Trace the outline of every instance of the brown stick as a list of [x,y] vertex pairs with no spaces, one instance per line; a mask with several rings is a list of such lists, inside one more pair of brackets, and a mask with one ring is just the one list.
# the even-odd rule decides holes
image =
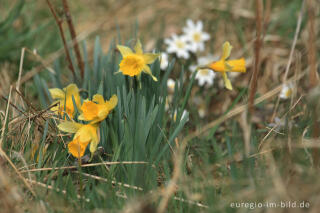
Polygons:
[[62,21],[57,15],[54,9],[52,4],[51,4],[50,0],[47,0],[47,3],[49,7],[51,12],[53,15],[56,22],[58,26],[59,30],[63,43],[67,59],[68,63],[69,63],[68,65],[69,69],[72,71],[74,78],[75,76],[75,72],[70,55],[67,44],[65,36],[62,25]]
[[315,28],[315,8],[314,10],[315,5],[313,4],[311,0],[307,0],[308,21],[308,62],[310,66],[309,74],[310,88],[314,88],[318,84],[317,67],[316,58],[317,53],[316,48],[316,42],[315,35],[316,37]]
[[71,37],[74,42],[74,49],[76,56],[78,64],[80,71],[81,77],[83,80],[84,76],[84,62],[83,62],[79,46],[76,38],[77,38],[75,29],[73,23],[69,8],[69,6],[67,0],[62,0],[65,14]]
[[255,53],[254,68],[251,81],[250,84],[249,105],[248,106],[250,114],[253,114],[254,110],[254,97],[256,93],[258,76],[260,69],[260,51],[262,44],[262,40],[261,40],[263,21],[262,17],[263,9],[263,5],[262,0],[256,0],[256,32],[255,49]]
[[[312,1],[308,0],[307,0],[308,24],[308,53],[309,75],[309,90],[311,90],[317,86],[319,81],[318,82],[317,68],[317,64],[316,60],[317,56],[316,45],[315,46],[316,42],[315,36],[316,38],[315,27],[315,6],[316,6]],[[315,118],[313,122],[313,129],[312,134],[313,138],[317,138],[319,137],[320,125],[318,121],[317,122],[318,114],[316,107],[313,113],[313,117]],[[320,162],[319,153],[319,149],[316,148],[312,150],[312,154],[315,167],[319,167]]]

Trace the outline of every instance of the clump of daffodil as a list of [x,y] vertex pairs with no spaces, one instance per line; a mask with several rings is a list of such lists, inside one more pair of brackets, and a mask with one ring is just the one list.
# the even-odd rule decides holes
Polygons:
[[245,62],[244,58],[233,60],[227,60],[227,59],[230,55],[232,48],[232,47],[229,42],[225,42],[223,45],[223,51],[220,60],[213,62],[207,66],[209,67],[209,68],[217,72],[221,72],[225,85],[226,89],[232,90],[232,86],[230,80],[228,79],[227,72],[246,72]]
[[143,72],[151,76],[154,81],[157,81],[157,78],[153,75],[151,70],[148,64],[152,64],[159,56],[159,54],[147,53],[143,52],[141,43],[138,39],[135,45],[134,50],[133,52],[131,48],[125,46],[119,45],[117,45],[117,47],[120,52],[122,56],[122,59],[119,65],[120,66],[119,70],[123,75],[127,75],[132,77],[136,75],[139,80],[142,72]]
[[[74,103],[79,111],[81,105],[79,91],[78,87],[74,84],[69,84],[68,86],[62,89],[56,88],[49,89],[52,99],[57,100],[53,103],[58,105],[55,106],[50,109],[59,115],[64,116],[62,115],[66,114],[71,118],[73,118],[75,110],[75,108]],[[75,101],[73,103],[73,98],[74,100]]]
[[69,152],[75,157],[79,158],[83,156],[86,148],[90,144],[90,151],[92,154],[96,151],[98,144],[100,140],[99,129],[99,124],[105,119],[106,119],[111,110],[114,109],[117,104],[118,100],[117,96],[115,95],[112,96],[109,101],[105,101],[102,95],[97,94],[93,96],[92,101],[88,100],[85,101],[80,108],[82,113],[79,115],[78,120],[88,121],[88,124],[82,124],[74,122],[69,121],[65,121],[58,125],[58,128],[62,131],[70,133],[75,133],[72,141],[68,145]]

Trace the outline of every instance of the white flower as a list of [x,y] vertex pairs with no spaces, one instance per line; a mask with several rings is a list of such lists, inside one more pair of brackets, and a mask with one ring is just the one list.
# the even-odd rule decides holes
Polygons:
[[[198,80],[198,84],[201,86],[203,86],[206,82],[207,84],[207,86],[212,86],[215,78],[216,74],[213,70],[209,69],[199,69],[197,73],[195,78]],[[203,57],[199,57],[197,60],[197,65],[193,65],[189,67],[190,71],[194,72],[197,68],[198,67],[205,66],[212,62],[213,61],[217,60],[216,59],[214,56],[210,55]]]
[[175,81],[173,79],[169,78],[167,82],[167,87],[169,92],[172,93],[174,92],[175,86]]
[[187,22],[187,26],[183,28],[183,32],[184,32],[187,38],[191,45],[190,50],[191,51],[193,52],[202,51],[205,49],[204,46],[204,42],[210,39],[210,35],[208,33],[204,32],[203,31],[203,25],[202,21],[197,21],[197,23],[194,23],[192,20],[188,19]]
[[216,74],[212,70],[208,69],[199,69],[195,77],[198,81],[199,86],[204,86],[202,85],[207,84],[207,86],[212,86],[213,84],[214,79]]
[[177,36],[175,33],[171,38],[167,38],[164,42],[168,45],[167,50],[168,53],[174,53],[176,54],[178,58],[182,58],[187,59],[189,58],[189,53],[188,51],[191,47],[189,43],[187,42],[187,38],[184,36]]
[[160,58],[160,66],[161,70],[165,70],[168,66],[169,63],[168,58],[168,54],[164,52],[162,52]]
[[294,88],[292,83],[288,83],[290,84],[284,84],[282,87],[282,89],[279,95],[280,98],[283,99],[287,99],[291,96],[293,89]]

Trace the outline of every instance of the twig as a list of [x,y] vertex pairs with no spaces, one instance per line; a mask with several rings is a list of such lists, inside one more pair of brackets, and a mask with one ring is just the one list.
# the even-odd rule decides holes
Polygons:
[[[291,65],[295,48],[299,34],[301,26],[302,19],[304,10],[304,6],[305,0],[303,0],[301,4],[301,7],[297,22],[297,24],[295,32],[294,39],[292,44],[288,61],[283,79],[283,84],[284,86],[287,82],[288,73]],[[275,105],[273,114],[271,120],[274,120],[280,100],[280,98],[279,96]]]
[[[50,185],[49,185],[39,182],[32,180],[28,179],[26,180],[32,184],[40,186],[51,190],[55,190],[56,192],[60,192],[64,194],[68,193],[65,191],[67,190],[62,190],[58,188],[54,187]],[[78,194],[77,193],[77,198],[79,199],[83,198]],[[83,200],[87,201],[85,202],[90,202],[90,199],[87,198]]]
[[[102,165],[110,165],[127,164],[148,164],[148,162],[142,161],[124,161],[122,162],[104,162],[98,163],[86,164],[82,164],[81,166],[82,168],[86,167],[90,167]],[[45,171],[58,170],[75,169],[79,167],[77,166],[64,166],[66,167],[49,168],[42,168],[26,170],[21,171],[21,173],[30,172]]]
[[254,98],[256,93],[257,87],[257,82],[260,69],[260,50],[263,44],[262,43],[261,34],[262,36],[263,18],[262,20],[263,10],[263,5],[262,0],[256,0],[256,31],[255,50],[255,54],[254,67],[252,77],[250,84],[249,104],[248,107],[250,114],[253,114],[254,108]]
[[65,36],[62,25],[62,21],[57,15],[54,9],[52,4],[51,4],[50,0],[47,0],[47,3],[49,7],[51,12],[53,15],[56,22],[58,26],[59,30],[63,43],[67,59],[69,68],[72,72],[74,77],[75,77],[75,70],[73,66],[72,62],[68,48]]
[[[131,185],[128,184],[115,181],[111,181],[112,184],[121,186],[132,189],[140,191],[143,191],[143,188],[137,186]],[[105,182],[111,182],[108,179],[100,177],[101,176],[92,175],[87,173],[83,173],[82,171],[81,175],[92,178],[93,179],[99,180]],[[80,174],[80,172],[76,171],[73,172],[76,173]]]
[[[319,81],[318,79],[317,68],[317,52],[316,41],[315,36],[316,38],[315,25],[315,5],[312,1],[308,0],[307,1],[308,23],[308,53],[309,75],[309,90],[311,90],[317,86]],[[313,118],[312,136],[313,138],[317,138],[319,137],[320,125],[317,119],[319,114],[316,108],[315,107],[312,111],[314,120]],[[320,150],[316,148],[312,150],[312,155],[314,163],[317,167],[318,167],[320,163],[319,151]]]
[[5,152],[3,151],[2,146],[3,141],[5,132],[5,129],[9,113],[10,102],[11,102],[12,87],[11,85],[9,95],[6,112],[5,119],[3,124],[1,137],[0,142],[0,156],[6,159],[7,161],[15,171],[18,175],[18,176],[23,182],[32,194],[34,197],[35,195],[35,193],[29,184],[26,180],[21,174],[17,168]]
[[[267,133],[259,144],[258,149],[259,150],[260,150],[263,143],[274,130],[275,129],[279,126],[278,125],[277,123],[275,126],[271,128],[271,130]],[[300,96],[298,99],[289,110],[290,111],[286,112],[281,118],[281,122],[287,115],[287,114],[291,112],[296,106],[300,101],[301,100],[303,96]]]
[[316,38],[315,25],[315,12],[314,5],[311,0],[307,0],[308,21],[308,63],[310,67],[309,70],[309,76],[310,88],[314,88],[318,84],[317,65],[317,61],[316,63],[317,57],[317,50],[316,41],[315,36]]
[[[208,208],[208,206],[192,200],[187,200],[180,197],[174,196],[173,199],[182,202],[187,203],[192,205],[196,205],[196,206],[204,208]],[[121,186],[135,190],[142,191],[144,191],[144,189],[140,187],[137,186],[124,183],[115,181],[111,181],[112,184]],[[105,178],[103,178],[99,176],[89,174],[85,173],[80,173],[84,176],[89,177],[93,179],[105,182],[109,182],[109,180]],[[74,171],[74,173],[79,173],[78,171]],[[150,193],[153,194],[153,192]]]
[[74,44],[74,49],[76,56],[78,64],[80,71],[81,77],[83,80],[84,76],[84,63],[82,59],[81,52],[80,54],[80,49],[76,38],[77,38],[75,29],[73,23],[69,8],[67,0],[62,0],[65,14],[67,22],[72,40],[75,41]]
[[10,102],[9,101],[6,97],[2,96],[2,99],[6,101],[8,104],[9,102],[11,106],[21,113],[27,117],[28,115],[17,107],[16,105]]

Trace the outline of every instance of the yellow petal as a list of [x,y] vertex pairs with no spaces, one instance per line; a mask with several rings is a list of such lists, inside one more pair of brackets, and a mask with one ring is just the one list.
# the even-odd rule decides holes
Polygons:
[[58,88],[51,88],[53,89],[49,89],[49,92],[53,100],[54,99],[58,99],[63,100],[65,99],[65,95],[64,91]]
[[78,116],[78,120],[85,120],[84,114],[83,113]]
[[229,42],[225,42],[223,45],[223,52],[221,58],[221,60],[226,60],[230,55],[232,48],[232,47]]
[[227,75],[226,72],[222,72],[223,79],[225,84],[225,87],[230,90],[232,90],[232,86],[230,80],[229,80]]
[[100,137],[99,128],[97,128],[95,133],[92,137],[92,139],[90,144],[90,148],[89,148],[91,153],[94,153],[96,150],[100,140]]
[[81,107],[82,112],[81,117],[81,118],[85,118],[82,120],[86,120],[88,121],[92,120],[97,117],[99,111],[99,107],[98,104],[95,103],[91,101],[86,101],[86,103],[85,101]]
[[143,54],[143,56],[145,64],[150,64],[154,62],[159,56],[159,54],[147,53],[145,54]]
[[74,110],[74,104],[72,99],[74,99],[77,109],[80,110],[81,106],[80,96],[78,87],[74,84],[70,84],[65,88],[66,94],[66,106],[70,109],[73,114]]
[[73,94],[77,94],[79,91],[78,87],[74,84],[69,84],[68,86],[64,88],[64,92],[65,90],[67,97],[69,94],[69,96]]
[[79,139],[80,138],[77,138],[75,139],[68,144],[68,149],[71,154],[75,157],[79,158],[83,156],[85,152],[85,150],[89,142],[89,141],[84,142],[80,142]]
[[154,81],[158,81],[156,77],[154,76],[153,75],[149,66],[147,65],[145,65],[143,69],[143,73],[144,72],[148,74],[152,77]]
[[118,99],[116,95],[113,95],[110,99],[110,100],[105,103],[108,105],[109,110],[112,110],[117,105],[118,101]]
[[232,67],[231,71],[234,72],[246,72],[246,70],[245,59],[243,58],[235,60],[230,60],[226,62]]
[[61,123],[58,126],[59,129],[64,132],[73,133],[75,133],[84,125],[82,124],[70,121],[65,121]]
[[232,66],[227,62],[229,61],[225,61],[224,65],[225,63],[225,72],[232,72],[233,66]]
[[104,104],[105,102],[103,96],[100,94],[95,94],[93,97],[92,101],[97,103],[100,104]]
[[79,137],[80,142],[92,141],[93,136],[94,138],[97,133],[97,127],[96,125],[92,125],[88,124],[89,125],[84,125],[76,132],[75,136],[76,138]]
[[143,54],[142,46],[140,40],[138,39],[134,48],[135,52],[138,54]]
[[214,62],[209,65],[209,67],[213,70],[217,72],[225,72],[225,62],[223,60],[219,60],[219,61]]
[[133,53],[131,49],[128,47],[120,45],[117,45],[117,48],[120,52],[122,56],[122,57],[126,57],[128,55]]

